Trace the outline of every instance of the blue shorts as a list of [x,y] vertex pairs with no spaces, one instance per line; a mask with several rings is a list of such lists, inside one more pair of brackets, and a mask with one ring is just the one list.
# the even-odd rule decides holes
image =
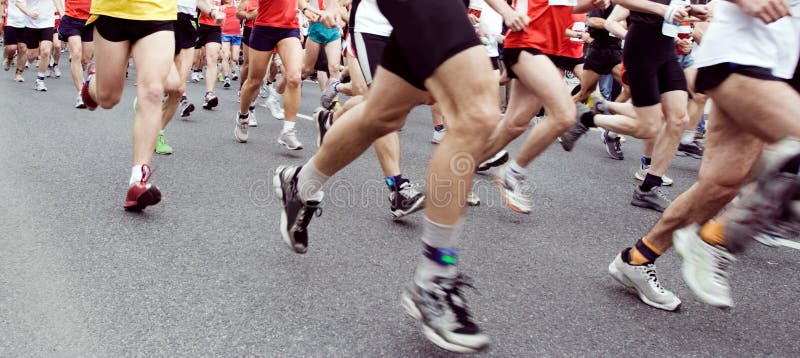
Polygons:
[[221,38],[222,43],[228,42],[232,44],[230,45],[237,46],[241,46],[242,42],[242,36],[240,35],[229,35],[223,34],[222,33]]
[[68,38],[74,36],[80,36],[82,42],[93,42],[93,25],[86,25],[86,20],[77,19],[65,15],[62,18],[57,30],[60,41],[68,41]]
[[329,43],[340,39],[341,35],[337,27],[332,28],[328,28],[324,26],[321,22],[314,22],[309,25],[308,32],[308,38],[311,40],[324,46]]
[[298,39],[299,42],[300,33],[299,29],[295,28],[291,29],[256,25],[253,28],[249,41],[249,45],[252,49],[265,52],[274,50],[279,42],[284,39],[293,37]]
[[678,55],[678,63],[680,64],[682,69],[684,70],[694,65],[694,59],[693,57],[690,53],[689,55]]

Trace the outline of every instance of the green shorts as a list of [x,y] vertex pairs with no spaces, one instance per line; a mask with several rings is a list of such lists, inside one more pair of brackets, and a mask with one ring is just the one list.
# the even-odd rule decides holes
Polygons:
[[340,39],[341,37],[340,33],[338,28],[327,28],[320,22],[314,22],[309,25],[308,32],[308,38],[311,40],[324,46],[329,43]]

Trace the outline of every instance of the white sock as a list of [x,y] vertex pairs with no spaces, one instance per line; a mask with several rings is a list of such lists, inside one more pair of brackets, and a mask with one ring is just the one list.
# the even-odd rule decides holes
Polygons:
[[162,135],[164,135],[164,130],[162,130],[164,129],[160,130],[159,134]]
[[[426,215],[423,225],[423,230],[422,241],[426,244],[435,248],[448,249],[455,249],[456,239],[462,225],[444,225],[433,222]],[[456,265],[442,265],[429,259],[423,255],[420,260],[415,272],[414,279],[416,284],[426,289],[431,289],[431,284],[434,278],[439,277],[445,277],[452,278],[457,275],[457,269]]]
[[314,158],[312,157],[301,169],[298,175],[297,183],[298,189],[298,197],[304,201],[312,200],[321,201],[323,193],[320,191],[325,183],[330,177],[320,172],[314,164]]
[[129,183],[129,186],[133,186],[134,184],[139,182],[142,178],[142,165],[137,165],[132,167],[131,171],[131,175]]
[[512,159],[509,163],[509,169],[511,169],[511,173],[512,172],[518,175],[525,175],[528,173],[527,172],[526,168],[520,166],[516,161],[516,160]]
[[680,140],[680,143],[686,145],[690,144],[694,141],[694,137],[695,133],[694,130],[687,130],[686,132],[685,130]]
[[285,121],[284,120],[282,133],[286,133],[290,131],[294,130],[295,126],[295,122]]

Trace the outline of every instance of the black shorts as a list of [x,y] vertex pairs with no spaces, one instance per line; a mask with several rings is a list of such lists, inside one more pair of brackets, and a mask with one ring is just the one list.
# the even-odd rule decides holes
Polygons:
[[69,38],[73,36],[80,36],[82,42],[93,42],[93,25],[86,25],[87,20],[83,20],[64,15],[61,20],[57,30],[60,41],[68,41]]
[[796,90],[800,93],[800,68],[795,74],[794,78],[790,80],[786,80],[773,76],[770,69],[756,66],[742,65],[734,63],[723,63],[706,67],[699,67],[695,83],[695,92],[702,93],[716,88],[720,85],[731,75],[735,73],[752,78],[768,81],[784,81],[789,83]]
[[250,38],[252,31],[252,27],[249,27],[245,26],[243,30],[243,35],[242,40],[243,44],[249,47],[250,45]]
[[181,50],[194,48],[198,37],[196,27],[195,29],[194,17],[188,14],[182,13],[178,13],[178,17],[174,24],[175,44],[175,55],[179,54]]
[[255,50],[265,52],[270,52],[274,50],[279,42],[287,38],[300,38],[300,33],[299,29],[295,28],[292,29],[255,25],[250,36],[249,46]]
[[499,57],[490,57],[490,59],[492,66],[493,70],[500,70],[499,59]]
[[112,42],[118,42],[129,41],[133,44],[145,37],[161,31],[174,31],[174,21],[135,20],[123,19],[101,15],[92,23],[101,37]]
[[386,48],[390,41],[390,37],[358,32],[354,34],[351,40],[353,41],[353,47],[367,85],[372,83],[378,66],[381,62]]
[[573,71],[575,67],[579,65],[584,63],[584,58],[572,58],[563,56],[551,55],[546,56],[553,62],[556,67],[564,71]]
[[24,33],[24,41],[26,44],[28,49],[35,49],[39,48],[40,42],[44,41],[48,41],[53,42],[54,28],[50,27],[48,28],[25,28]]
[[20,28],[9,26],[4,27],[4,34],[3,38],[4,40],[4,44],[9,45],[23,43],[25,43],[24,33],[25,28]]
[[197,49],[203,48],[206,44],[211,43],[216,43],[221,44],[221,26],[212,26],[208,25],[200,24],[197,30],[197,39],[195,47]]
[[590,70],[601,75],[607,75],[611,73],[614,68],[622,62],[622,58],[623,52],[621,48],[614,48],[591,46],[586,47],[584,70]]
[[662,35],[660,26],[635,23],[630,26],[626,39],[623,55],[632,101],[635,107],[646,107],[661,103],[661,94],[673,91],[681,91],[688,92],[686,78],[681,66],[678,62],[673,38]]
[[543,55],[545,54],[541,51],[533,48],[503,48],[503,61],[505,65],[508,79],[518,78],[517,77],[512,68],[519,60],[520,55],[524,52],[526,52],[534,56]]
[[378,0],[378,7],[393,27],[393,31],[381,62],[381,66],[402,78],[412,85],[420,89],[424,89],[424,83],[440,65],[457,54],[469,48],[482,45],[467,17],[467,9],[462,0]]

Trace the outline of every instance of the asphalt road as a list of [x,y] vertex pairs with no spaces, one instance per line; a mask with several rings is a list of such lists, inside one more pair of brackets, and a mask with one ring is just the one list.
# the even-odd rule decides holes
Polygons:
[[[399,305],[400,287],[408,282],[419,254],[420,213],[395,223],[390,217],[382,175],[371,150],[337,176],[324,204],[324,214],[312,222],[310,250],[304,257],[291,253],[278,235],[279,206],[269,184],[273,169],[280,164],[301,164],[315,152],[313,122],[301,120],[297,129],[307,149],[290,153],[275,143],[281,124],[259,108],[260,127],[252,130],[248,144],[237,144],[232,136],[236,92],[218,89],[222,105],[212,112],[199,109],[189,121],[174,120],[166,132],[175,154],[155,157],[153,181],[163,190],[163,202],[139,215],[121,209],[130,169],[133,83],[128,80],[122,103],[112,110],[74,110],[75,93],[68,78],[48,80],[49,92],[39,94],[32,89],[33,72],[26,72],[28,83],[13,83],[12,72],[0,73],[0,274],[0,356],[74,357],[103,356],[432,357],[450,355],[429,343]],[[756,245],[736,264],[732,281],[736,307],[725,312],[697,302],[680,277],[679,260],[671,251],[658,261],[662,282],[684,300],[680,312],[672,313],[649,308],[608,276],[605,268],[618,251],[634,242],[658,219],[657,213],[629,206],[641,145],[631,138],[625,145],[626,161],[608,159],[596,131],[567,154],[556,144],[532,165],[535,209],[526,217],[504,207],[489,175],[480,175],[477,188],[484,205],[468,210],[462,236],[461,269],[473,277],[478,291],[466,293],[477,320],[494,341],[486,356],[505,357],[571,356],[798,356],[800,349],[800,274],[800,252]],[[415,109],[401,133],[404,175],[420,181],[434,149],[428,108]],[[673,198],[692,184],[700,161],[679,156],[668,173],[677,183],[668,192]],[[310,115],[319,98],[317,88],[307,82],[301,112]],[[202,94],[201,85],[189,84],[189,96],[199,105]]]

